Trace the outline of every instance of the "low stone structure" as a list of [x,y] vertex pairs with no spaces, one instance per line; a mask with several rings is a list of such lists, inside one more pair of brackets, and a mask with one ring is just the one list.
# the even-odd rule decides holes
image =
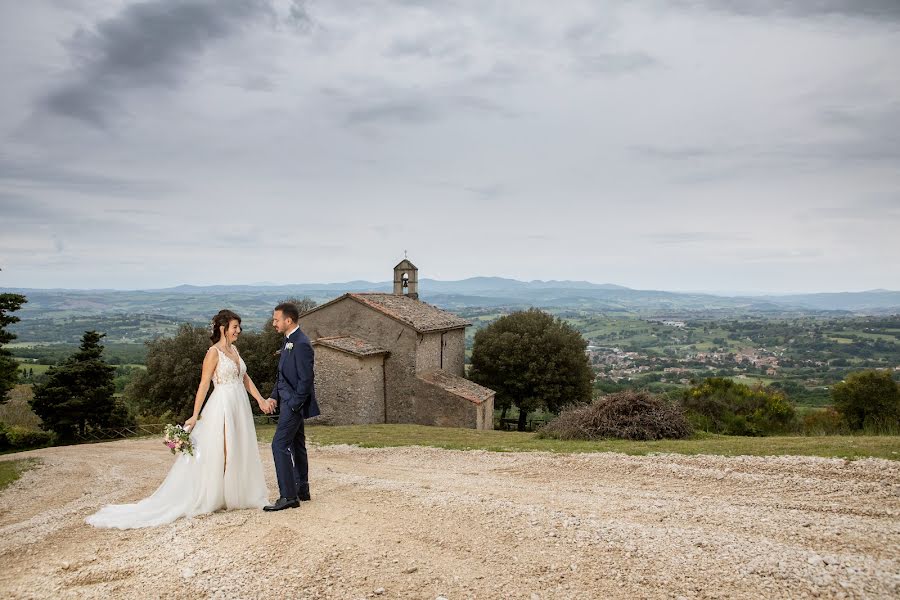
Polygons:
[[299,325],[316,347],[316,389],[323,422],[334,424],[404,423],[489,429],[493,427],[494,392],[464,378],[465,330],[472,323],[417,299],[417,268],[405,259],[394,268],[394,293],[347,293],[301,315]]

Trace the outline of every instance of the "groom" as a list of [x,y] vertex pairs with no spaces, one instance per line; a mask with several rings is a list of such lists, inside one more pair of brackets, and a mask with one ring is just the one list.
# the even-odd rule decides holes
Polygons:
[[314,353],[309,339],[298,327],[299,311],[293,303],[282,303],[275,307],[273,314],[273,324],[276,330],[286,336],[280,355],[277,379],[269,401],[273,405],[282,404],[272,447],[280,495],[276,503],[264,507],[264,511],[276,511],[299,506],[299,502],[310,500],[307,453],[305,445],[304,419],[320,415],[314,388]]

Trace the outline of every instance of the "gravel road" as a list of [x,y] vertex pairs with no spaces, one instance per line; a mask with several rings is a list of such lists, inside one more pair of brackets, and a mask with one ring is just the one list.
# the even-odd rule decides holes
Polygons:
[[[43,462],[0,494],[0,597],[19,598],[259,598],[630,598],[900,598],[900,462],[871,459],[855,461],[798,457],[627,456],[616,454],[575,454],[462,452],[419,447],[378,449],[331,446],[310,449],[313,502],[277,514],[258,511],[221,512],[142,531],[95,530],[83,520],[103,503],[134,501],[153,492],[173,460],[157,439],[142,439],[41,450],[0,457],[4,460],[32,456]],[[277,491],[268,446],[260,445],[270,492]]]

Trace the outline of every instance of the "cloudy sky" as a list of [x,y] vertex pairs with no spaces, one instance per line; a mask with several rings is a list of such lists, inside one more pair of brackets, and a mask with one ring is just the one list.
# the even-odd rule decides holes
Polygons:
[[281,283],[386,280],[406,249],[422,276],[447,280],[491,274],[522,279],[576,279],[648,289],[783,292],[900,289],[900,2],[893,0],[635,0],[624,1],[352,0],[43,0],[3,1],[0,11],[0,287],[153,288],[183,284]]

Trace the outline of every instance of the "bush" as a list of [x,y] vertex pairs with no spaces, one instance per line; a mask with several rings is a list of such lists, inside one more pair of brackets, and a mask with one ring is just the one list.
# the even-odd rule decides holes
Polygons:
[[836,409],[844,418],[851,429],[857,430],[861,429],[880,430],[888,432],[897,431],[900,418],[900,386],[894,381],[890,372],[884,371],[869,370],[849,374],[844,382],[836,384],[832,389],[832,396]]
[[759,436],[790,431],[796,422],[796,414],[793,406],[781,391],[760,387],[752,388],[725,378],[709,378],[685,391],[682,400],[682,405],[688,418],[696,428],[715,433],[731,435]]
[[633,440],[680,439],[691,436],[692,430],[684,414],[678,405],[646,391],[627,390],[599,398],[592,403],[564,410],[559,417],[552,421],[539,431],[538,437],[572,440],[595,440],[607,438],[617,438]]
[[30,429],[14,426],[5,429],[3,433],[5,440],[6,449],[14,449],[21,450],[52,445],[55,440],[55,436],[50,432]]
[[808,435],[833,435],[845,433],[847,428],[846,423],[841,414],[831,407],[820,410],[812,410],[803,415],[801,422],[802,433]]

